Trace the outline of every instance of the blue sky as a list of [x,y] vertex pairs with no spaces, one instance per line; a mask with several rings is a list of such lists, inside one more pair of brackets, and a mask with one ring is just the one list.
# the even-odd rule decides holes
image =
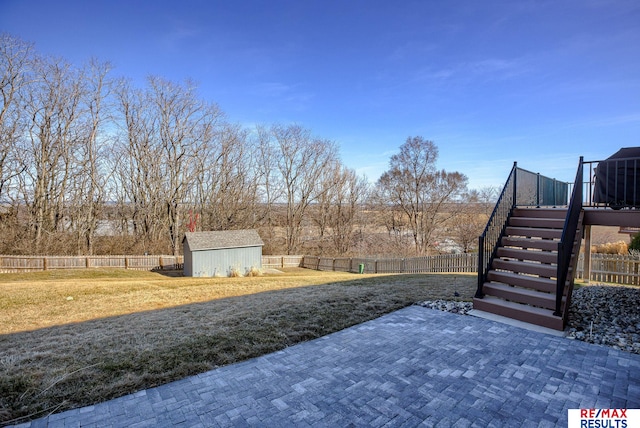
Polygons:
[[514,161],[523,168],[568,181],[573,179],[580,154],[587,160],[604,159],[622,147],[640,146],[640,3],[636,0],[552,0],[518,1],[434,0],[412,1],[344,0],[230,0],[226,1],[108,0],[0,0],[0,30],[34,43],[38,52],[60,56],[79,64],[92,56],[115,65],[113,75],[130,77],[141,84],[149,73],[178,81],[191,78],[199,83],[202,97],[218,104],[232,122],[244,124],[299,123],[320,137],[333,140],[340,146],[342,162],[375,181],[388,166],[389,158],[409,136],[421,136],[435,142],[441,152],[437,167],[466,174],[472,188],[502,185]]

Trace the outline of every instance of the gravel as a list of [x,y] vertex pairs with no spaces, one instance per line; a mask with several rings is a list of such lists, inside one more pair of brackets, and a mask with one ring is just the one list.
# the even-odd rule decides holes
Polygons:
[[591,343],[600,344],[630,352],[640,354],[640,287],[618,286],[591,285],[581,287],[574,290],[571,303],[567,337]]
[[466,315],[473,309],[473,304],[469,302],[451,301],[443,300],[436,300],[432,301],[426,301],[418,303],[417,305],[432,309],[435,309],[447,312],[456,313]]
[[[573,292],[568,325],[566,330],[567,338],[606,346],[640,355],[640,287],[601,285],[589,285],[575,288]],[[472,302],[467,302],[440,300],[419,302],[419,306],[465,315],[472,309]]]

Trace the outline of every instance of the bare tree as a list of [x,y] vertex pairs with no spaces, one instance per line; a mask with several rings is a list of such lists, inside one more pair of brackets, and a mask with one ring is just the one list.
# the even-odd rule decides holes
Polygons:
[[477,247],[478,241],[478,237],[481,233],[483,228],[486,223],[487,219],[484,215],[479,202],[478,192],[474,190],[464,197],[464,202],[460,202],[460,208],[456,216],[451,219],[451,233],[456,242],[461,246],[464,253],[469,253],[473,248]]
[[79,253],[93,254],[94,240],[98,220],[105,200],[106,184],[108,176],[104,166],[108,155],[105,151],[104,143],[105,139],[99,137],[104,123],[109,117],[108,107],[105,103],[111,89],[112,83],[106,76],[111,68],[110,64],[92,60],[85,68],[83,97],[82,130],[83,134],[79,136],[79,144],[75,152],[76,156],[74,160],[76,172],[73,178],[72,192],[70,200],[69,217],[73,229],[77,237],[77,249]]
[[7,34],[0,34],[0,144],[0,203],[6,203],[9,198],[8,186],[12,180],[24,171],[25,165],[19,163],[19,155],[17,151],[24,130],[25,112],[21,104],[31,78],[30,74],[33,57],[33,46]]
[[[78,68],[61,59],[37,56],[30,45],[4,34],[0,38],[0,65],[3,75],[0,86],[3,103],[0,112],[0,201],[6,201],[9,196],[5,190],[8,183],[18,184],[23,204],[29,211],[29,223],[34,245],[29,251],[91,251],[91,238],[95,229],[99,185],[99,156],[97,152],[98,129],[102,121],[101,111],[108,65],[93,61],[84,68]],[[71,242],[64,246],[43,248],[43,238],[47,236],[50,243],[58,245],[73,230],[79,235],[76,245]],[[18,196],[14,190],[9,198],[14,199]]]
[[25,108],[28,116],[26,144],[23,161],[26,175],[22,177],[22,190],[31,215],[31,226],[36,252],[40,251],[44,232],[50,234],[63,231],[64,227],[65,204],[68,200],[74,165],[73,158],[74,152],[81,138],[80,126],[81,104],[83,96],[82,77],[81,73],[64,60],[49,58],[37,58],[34,63],[34,73],[35,81],[26,95]]
[[209,230],[223,230],[249,228],[253,228],[262,217],[261,209],[258,203],[258,183],[255,175],[258,157],[249,142],[247,132],[236,125],[222,124],[216,132],[215,138],[210,139],[208,144],[200,149],[198,156],[202,166],[198,167],[201,172],[195,176],[194,180],[197,197],[196,201],[202,213],[202,226]]
[[166,208],[167,228],[172,253],[178,256],[183,233],[181,221],[182,207],[189,203],[189,186],[200,172],[197,168],[198,151],[202,144],[201,138],[207,129],[212,128],[220,117],[221,113],[216,106],[202,101],[196,96],[195,85],[188,80],[183,86],[157,77],[151,77],[149,81],[152,100],[158,116],[158,142],[161,148],[161,165],[163,181],[163,202]]
[[[351,249],[362,206],[368,195],[368,185],[366,178],[358,176],[355,171],[346,167],[337,160],[325,169],[320,184],[324,190],[319,196],[315,206],[313,221],[317,225],[323,254],[330,252],[340,256],[349,253]],[[330,241],[331,248],[323,244],[324,237]]]
[[325,190],[318,184],[325,169],[335,161],[337,152],[335,144],[329,141],[312,137],[309,131],[297,125],[282,126],[274,125],[270,132],[272,148],[275,154],[274,164],[278,173],[277,180],[281,182],[275,186],[283,189],[286,208],[286,214],[285,237],[287,254],[293,254],[300,249],[300,242],[303,225],[303,221],[310,206]]
[[[37,56],[31,45],[6,35],[0,35],[0,216],[4,232],[12,225],[28,234],[21,247],[33,252],[94,253],[99,220],[117,218],[125,252],[180,252],[180,242],[186,225],[185,212],[194,211],[200,215],[201,227],[212,229],[260,228],[268,248],[292,254],[307,248],[317,229],[323,251],[341,255],[367,251],[369,243],[379,252],[378,238],[385,235],[392,251],[425,254],[443,226],[465,218],[455,203],[466,190],[465,175],[436,170],[437,147],[420,137],[410,138],[391,159],[389,170],[377,181],[376,206],[366,214],[376,218],[364,220],[363,208],[369,184],[339,161],[335,143],[313,136],[309,130],[297,125],[275,125],[250,131],[227,122],[216,105],[200,99],[192,82],[176,83],[152,76],[140,90],[125,81],[115,85],[109,76],[109,64],[92,61],[79,69],[61,59]],[[364,233],[362,224],[380,224],[377,231]],[[24,221],[17,216],[19,206],[24,214]]]
[[400,148],[400,152],[390,158],[390,169],[381,176],[377,184],[382,194],[386,195],[388,203],[400,209],[407,220],[408,226],[412,234],[414,247],[417,254],[426,254],[433,241],[434,234],[439,226],[444,224],[454,213],[445,211],[447,204],[457,199],[466,191],[467,179],[463,174],[457,172],[449,173],[443,170],[437,171],[435,167],[438,154],[437,148],[433,142],[425,140],[421,137],[409,138]]
[[114,165],[116,180],[113,190],[118,200],[122,231],[126,234],[131,230],[142,242],[142,251],[147,252],[151,250],[152,243],[157,240],[162,229],[162,212],[160,189],[162,178],[160,168],[161,153],[155,141],[157,119],[150,107],[150,101],[145,91],[133,88],[125,81],[121,81],[116,92],[123,131],[115,148]]
[[256,151],[257,157],[256,167],[255,171],[256,175],[256,181],[259,185],[258,189],[258,197],[262,204],[264,211],[261,234],[265,243],[265,250],[269,252],[276,251],[280,251],[279,238],[276,228],[279,226],[276,214],[278,204],[284,200],[284,183],[279,177],[277,165],[278,149],[275,145],[272,138],[271,129],[263,126],[257,126],[254,133],[255,141],[253,145]]
[[358,226],[361,230],[363,225],[362,210],[363,206],[368,197],[369,191],[369,184],[367,180],[364,176],[358,176],[354,170],[344,168],[340,174],[331,218],[332,232],[332,238],[335,249],[339,255],[344,255],[350,252],[356,238],[355,236]]
[[460,202],[456,214],[451,221],[453,235],[457,243],[461,245],[465,253],[470,252],[478,246],[478,237],[482,232],[488,220],[497,196],[497,189],[493,187],[486,187],[479,190],[472,190],[462,197],[463,202]]
[[193,183],[202,172],[203,162],[199,159],[209,153],[208,146],[215,135],[217,126],[222,114],[217,107],[198,98],[195,85],[190,82],[179,84],[156,77],[150,77],[145,91],[135,90],[124,84],[119,91],[119,102],[125,130],[121,145],[120,177],[121,183],[127,189],[123,195],[132,204],[134,229],[145,236],[145,246],[159,238],[158,232],[165,236],[172,254],[179,254],[180,242],[184,232],[182,218],[185,207],[193,205],[194,199]]
[[2,33],[0,37],[0,247],[0,252],[11,253],[23,245],[24,237],[20,236],[24,226],[19,222],[19,214],[21,207],[18,198],[17,190],[18,178],[24,172],[25,164],[20,161],[20,149],[26,121],[23,106],[23,98],[30,82],[32,62],[34,53],[31,45],[7,34]]
[[338,184],[341,167],[340,163],[337,159],[327,166],[321,173],[318,185],[324,190],[319,193],[318,197],[308,215],[316,226],[318,230],[317,245],[317,251],[319,254],[328,255],[330,244],[330,238],[329,234],[331,225],[332,205],[335,197]]

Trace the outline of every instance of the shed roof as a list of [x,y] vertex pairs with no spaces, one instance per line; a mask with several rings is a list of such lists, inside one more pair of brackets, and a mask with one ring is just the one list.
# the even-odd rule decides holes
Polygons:
[[256,230],[251,229],[249,230],[211,231],[199,232],[186,232],[183,241],[187,241],[191,251],[248,247],[263,246],[264,244]]

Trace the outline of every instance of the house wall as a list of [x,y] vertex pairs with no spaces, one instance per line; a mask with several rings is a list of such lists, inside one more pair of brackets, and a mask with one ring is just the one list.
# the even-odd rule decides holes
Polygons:
[[[237,268],[243,275],[252,268],[262,268],[262,246],[256,247],[236,248],[212,250],[194,251],[191,254],[192,261],[191,265],[192,267],[191,276],[199,277],[208,276],[228,276],[233,268]],[[185,277],[186,275],[187,257],[185,252]]]
[[184,240],[183,243],[183,256],[184,254],[183,275],[186,276],[193,276],[193,266],[192,253],[188,245],[188,241]]

